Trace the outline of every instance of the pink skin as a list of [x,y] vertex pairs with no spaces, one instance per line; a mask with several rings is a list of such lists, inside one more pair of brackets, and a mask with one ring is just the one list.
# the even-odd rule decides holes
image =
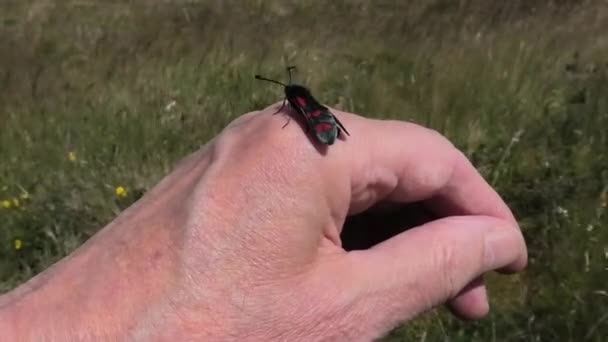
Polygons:
[[[297,124],[280,129],[284,121],[272,115],[277,106],[241,116],[210,143],[184,160],[140,201],[125,211],[79,249],[27,283],[0,298],[0,330],[6,340],[180,340],[263,341],[370,340],[432,308],[447,303],[458,316],[470,319],[482,318],[489,310],[482,274],[494,270],[507,273],[523,270],[527,258],[525,242],[509,209],[460,152],[438,133],[410,123],[372,120],[331,109],[353,133],[350,139],[333,144],[324,156],[318,153]],[[443,218],[406,231],[366,251],[345,252],[338,237],[346,216],[363,211],[382,201],[409,203],[422,201]]]

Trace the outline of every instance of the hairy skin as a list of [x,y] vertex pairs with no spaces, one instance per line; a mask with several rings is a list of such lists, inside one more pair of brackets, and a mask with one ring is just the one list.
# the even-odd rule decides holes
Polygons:
[[[0,299],[0,331],[11,341],[44,340],[52,341],[91,340],[201,340],[368,341],[383,335],[399,324],[446,302],[457,316],[470,319],[482,318],[489,310],[482,274],[489,271],[516,272],[526,267],[526,244],[509,209],[457,149],[438,133],[404,122],[372,120],[333,110],[349,128],[352,137],[337,142],[329,148],[312,144],[298,124],[282,128],[285,119],[273,114],[277,106],[241,116],[211,142],[178,164],[171,174],[71,255]],[[411,203],[420,201],[440,218],[406,231],[367,250],[346,252],[341,246],[340,234],[346,217],[384,202]]]

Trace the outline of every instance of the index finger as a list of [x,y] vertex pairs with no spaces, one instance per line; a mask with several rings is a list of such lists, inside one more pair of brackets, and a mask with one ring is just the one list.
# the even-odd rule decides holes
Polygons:
[[[340,151],[340,155],[349,156],[347,162],[351,177],[351,214],[361,212],[382,201],[403,203],[422,202],[439,217],[469,215],[485,215],[507,220],[518,226],[510,209],[497,193],[484,179],[461,151],[440,134],[434,131],[412,123],[368,119],[342,112],[334,111],[347,122],[351,135],[344,144],[340,144],[340,148],[348,151]],[[512,268],[519,269],[525,266],[527,256],[523,255]]]

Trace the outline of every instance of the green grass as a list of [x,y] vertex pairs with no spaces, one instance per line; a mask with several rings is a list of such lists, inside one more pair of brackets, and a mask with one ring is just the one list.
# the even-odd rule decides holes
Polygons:
[[[507,278],[489,277],[493,313],[477,323],[462,323],[441,310],[427,315],[389,335],[386,340],[513,341],[601,341],[608,333],[608,121],[608,46],[605,40],[607,7],[599,1],[543,1],[423,0],[404,5],[401,1],[354,2],[288,1],[108,1],[8,1],[0,2],[0,201],[19,199],[19,207],[0,208],[0,293],[11,289],[69,253],[169,172],[173,163],[206,142],[238,115],[267,105],[281,98],[280,89],[258,85],[252,76],[256,73],[283,79],[285,64],[299,65],[298,79],[313,88],[316,96],[329,105],[371,117],[408,119],[437,129],[455,142],[509,203],[520,220],[529,245],[530,265],[523,274]],[[127,198],[118,198],[113,191],[119,184],[129,190]],[[70,151],[76,154],[75,162],[67,158]],[[15,239],[23,242],[16,250]]]

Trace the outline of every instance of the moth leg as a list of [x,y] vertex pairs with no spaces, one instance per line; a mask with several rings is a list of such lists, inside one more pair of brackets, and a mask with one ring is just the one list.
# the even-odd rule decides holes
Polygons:
[[338,125],[339,131],[340,129],[348,136],[350,136],[349,132],[346,129],[336,116],[335,115],[333,116],[335,120]]
[[[284,128],[290,123],[291,117],[288,115],[287,114],[288,119],[286,123],[281,127]],[[274,114],[276,114],[282,110],[286,105],[286,100],[285,98],[281,107],[277,113]],[[290,105],[288,104],[287,104],[288,106]]]
[[282,105],[274,114],[273,112],[273,115],[277,114],[282,111],[283,108],[285,107],[286,99],[284,98]]

